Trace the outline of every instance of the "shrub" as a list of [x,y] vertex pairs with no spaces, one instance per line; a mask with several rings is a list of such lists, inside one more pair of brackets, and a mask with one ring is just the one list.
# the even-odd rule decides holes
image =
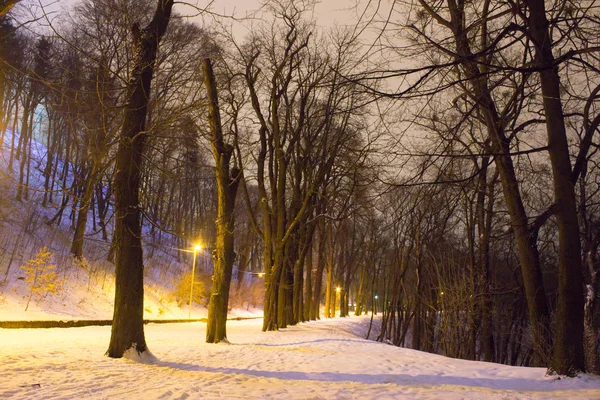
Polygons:
[[60,282],[55,271],[56,265],[51,265],[50,262],[52,254],[48,251],[46,247],[43,247],[36,255],[33,259],[29,260],[26,264],[20,267],[25,272],[25,281],[27,284],[30,291],[25,311],[27,311],[28,307],[33,296],[37,296],[40,300],[44,298],[50,293],[55,293],[59,290]]
[[[207,305],[210,292],[210,276],[197,270],[194,282],[193,295],[192,301],[198,304]],[[182,275],[180,280],[177,282],[175,290],[173,291],[173,295],[179,307],[189,304],[191,284],[192,280],[191,281],[192,274],[189,272]]]

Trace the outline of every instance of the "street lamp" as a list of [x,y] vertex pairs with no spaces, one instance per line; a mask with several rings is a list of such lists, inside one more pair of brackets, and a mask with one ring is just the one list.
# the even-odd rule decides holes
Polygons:
[[375,295],[374,298],[375,299],[374,304],[373,310],[375,315],[377,315],[377,305],[378,295]]
[[201,250],[201,246],[198,244],[194,246],[193,253],[192,273],[191,280],[190,291],[189,304],[188,319],[191,319],[192,299],[193,297],[193,291],[195,276],[195,269],[197,254],[198,251]]

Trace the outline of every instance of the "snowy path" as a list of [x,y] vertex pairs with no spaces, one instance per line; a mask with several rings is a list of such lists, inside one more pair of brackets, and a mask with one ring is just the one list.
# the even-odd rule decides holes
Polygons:
[[0,330],[0,362],[3,370],[0,376],[0,398],[37,399],[244,399],[263,398],[292,399],[512,399],[600,399],[600,378],[584,375],[575,379],[556,380],[545,376],[545,369],[511,367],[494,364],[456,360],[364,340],[359,337],[368,321],[366,316],[301,324],[279,332],[260,333],[261,320],[228,322],[228,336],[232,344],[209,345],[204,342],[205,324],[199,323],[145,326],[149,348],[159,360],[151,365],[124,359],[115,360],[102,356],[108,345],[110,327],[93,327],[62,329]]

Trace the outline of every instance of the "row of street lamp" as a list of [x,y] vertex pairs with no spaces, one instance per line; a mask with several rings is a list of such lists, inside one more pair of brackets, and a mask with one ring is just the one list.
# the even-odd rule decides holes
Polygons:
[[[202,248],[201,244],[196,244],[193,248],[192,272],[190,289],[189,304],[188,315],[188,319],[191,319],[192,304],[194,284],[195,278],[195,271],[197,254]],[[264,272],[260,272],[258,273],[252,273],[260,278],[264,278]],[[342,289],[341,287],[336,287],[336,293],[341,293]],[[376,301],[379,297],[375,294],[374,298]]]

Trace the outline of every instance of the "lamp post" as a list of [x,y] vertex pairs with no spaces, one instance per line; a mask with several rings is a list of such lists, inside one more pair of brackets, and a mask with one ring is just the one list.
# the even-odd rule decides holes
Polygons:
[[378,295],[375,295],[374,298],[375,302],[374,300],[374,314],[377,315],[377,305]]
[[195,267],[196,263],[197,253],[201,248],[201,246],[199,245],[195,245],[193,251],[193,255],[192,272],[190,290],[189,304],[188,319],[191,319],[192,299],[193,297],[193,291],[195,276]]

